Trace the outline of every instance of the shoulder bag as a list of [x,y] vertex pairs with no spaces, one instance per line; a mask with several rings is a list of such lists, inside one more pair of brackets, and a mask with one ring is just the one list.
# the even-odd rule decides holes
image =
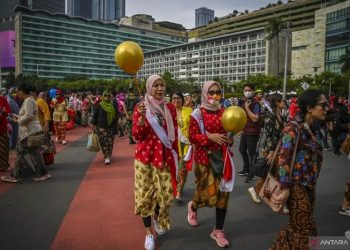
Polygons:
[[[282,204],[274,200],[273,197],[277,197],[280,195],[281,191],[281,186],[278,179],[273,176],[271,172],[272,168],[273,168],[276,157],[281,147],[282,142],[280,141],[283,139],[280,139],[275,151],[272,163],[268,171],[268,174],[259,194],[260,198],[275,212],[278,213],[282,211],[285,204]],[[298,129],[296,141],[291,162],[291,169],[289,174],[289,178],[291,178],[293,172],[296,154],[299,141],[300,133],[299,129]]]

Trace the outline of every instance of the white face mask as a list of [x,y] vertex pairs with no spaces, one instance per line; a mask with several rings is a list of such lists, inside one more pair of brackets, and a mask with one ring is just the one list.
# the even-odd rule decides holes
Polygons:
[[245,93],[244,91],[244,96],[248,99],[253,97],[254,93],[255,92],[247,91]]

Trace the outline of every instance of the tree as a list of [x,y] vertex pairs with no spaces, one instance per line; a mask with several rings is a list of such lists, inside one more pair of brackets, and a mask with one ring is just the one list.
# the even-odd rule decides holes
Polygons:
[[214,20],[214,22],[218,22],[219,21],[218,17],[215,17]]
[[341,71],[344,75],[347,74],[349,75],[349,79],[348,94],[348,100],[350,103],[350,49],[347,48],[345,54],[341,56],[339,62],[341,66]]
[[233,16],[237,16],[239,12],[238,10],[234,10],[232,13]]
[[283,1],[279,0],[277,3],[277,5],[282,5],[283,3]]
[[15,85],[15,75],[12,71],[7,75],[5,76],[6,86],[7,88],[12,87]]
[[246,9],[244,12],[246,14],[250,13],[248,12],[250,11]]
[[276,55],[277,73],[278,76],[279,72],[279,37],[283,27],[283,25],[282,21],[278,18],[273,18],[268,21],[268,25],[265,27],[265,31],[267,35],[265,39],[271,42],[273,40],[276,46]]

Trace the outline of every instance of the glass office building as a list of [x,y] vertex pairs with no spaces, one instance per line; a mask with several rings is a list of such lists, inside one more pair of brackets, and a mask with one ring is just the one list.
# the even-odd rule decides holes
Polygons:
[[342,8],[336,11],[331,12],[327,14],[326,23],[326,43],[325,66],[325,70],[337,73],[341,73],[341,66],[339,63],[339,58],[344,55],[347,48],[350,49],[350,7],[349,1],[347,4],[349,7]]
[[163,33],[145,30],[98,21],[94,21],[79,17],[72,17],[62,14],[53,14],[45,11],[39,10],[34,11],[23,7],[17,7],[15,24],[16,30],[16,74],[22,73],[27,74],[36,74],[40,77],[53,79],[57,79],[72,75],[79,75],[91,78],[100,78],[107,79],[129,77],[115,66],[114,53],[116,46],[125,41],[130,40],[136,42],[142,47],[145,52],[188,42],[186,38]]

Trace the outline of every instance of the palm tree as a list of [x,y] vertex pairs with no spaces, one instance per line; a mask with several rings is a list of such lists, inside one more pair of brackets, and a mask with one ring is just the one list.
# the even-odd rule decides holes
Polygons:
[[276,54],[277,72],[277,77],[279,74],[279,38],[281,31],[283,27],[283,22],[278,18],[273,18],[268,21],[268,25],[265,27],[265,31],[267,35],[265,39],[269,41],[274,40],[276,47]]
[[350,49],[348,48],[347,47],[345,54],[340,57],[339,59],[339,63],[341,66],[341,72],[344,74],[349,74],[349,81],[348,98],[349,103],[350,101]]

